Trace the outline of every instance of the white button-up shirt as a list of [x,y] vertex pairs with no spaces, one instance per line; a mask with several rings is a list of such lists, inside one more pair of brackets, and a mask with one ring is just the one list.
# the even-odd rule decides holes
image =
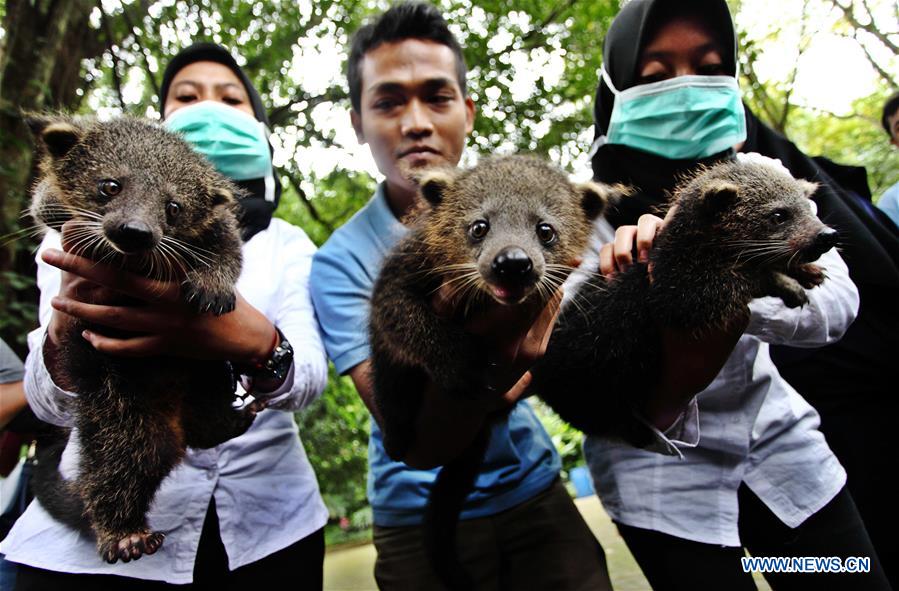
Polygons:
[[[317,481],[303,449],[291,411],[303,408],[319,395],[327,383],[327,364],[308,290],[308,278],[315,247],[300,229],[276,218],[267,229],[254,235],[243,247],[243,268],[237,287],[246,300],[279,327],[295,350],[294,364],[283,386],[272,395],[273,407],[259,414],[247,433],[209,450],[188,449],[185,458],[162,483],[148,517],[151,529],[164,532],[167,538],[157,553],[129,563],[106,564],[98,555],[94,541],[52,519],[36,500],[29,506],[0,547],[8,560],[54,571],[116,575],[176,583],[190,583],[203,523],[210,500],[214,494],[222,539],[232,571],[286,547],[325,526],[328,514],[320,495]],[[40,252],[48,248],[60,248],[59,234],[52,232],[44,240],[38,255],[38,281],[41,292],[40,318],[42,327],[29,335],[30,353],[26,362],[25,390],[30,406],[42,420],[64,426],[73,424],[68,403],[73,395],[55,386],[44,364],[41,345],[52,311],[48,302],[59,291],[60,271],[40,261]],[[78,468],[77,430],[73,432],[59,467],[65,478],[74,478]]]
[[[819,431],[819,415],[779,374],[768,354],[769,343],[805,347],[823,346],[840,338],[856,316],[860,296],[840,255],[833,248],[817,262],[826,269],[827,279],[822,285],[806,291],[810,303],[800,308],[787,308],[781,300],[769,296],[751,301],[749,325],[717,377],[696,399],[699,411],[698,445],[676,442],[682,457],[663,455],[604,438],[587,437],[584,448],[598,494],[609,515],[618,522],[708,544],[739,546],[737,489],[743,481],[787,526],[795,527],[827,504],[846,483],[846,474]],[[606,242],[614,239],[613,229],[603,220],[600,235]]]

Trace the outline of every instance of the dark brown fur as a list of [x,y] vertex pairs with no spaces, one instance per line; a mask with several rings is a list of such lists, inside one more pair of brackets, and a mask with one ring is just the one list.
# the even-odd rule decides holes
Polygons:
[[825,278],[820,268],[812,262],[836,243],[836,232],[821,223],[813,214],[808,199],[817,186],[791,177],[769,165],[727,163],[703,170],[677,188],[672,203],[678,207],[650,251],[651,281],[645,264],[636,264],[609,281],[594,273],[560,314],[546,354],[534,371],[536,392],[564,419],[587,434],[619,436],[637,445],[649,444],[651,433],[636,417],[658,379],[661,357],[659,328],[670,327],[700,336],[712,329],[721,329],[745,316],[750,299],[767,295],[779,297],[792,308],[808,302],[804,289],[819,285]]
[[[178,137],[149,122],[125,117],[107,122],[51,115],[28,118],[38,147],[39,177],[33,193],[32,215],[40,224],[59,230],[64,222],[75,219],[71,239],[72,251],[160,280],[181,280],[184,296],[199,313],[223,314],[235,308],[234,286],[241,269],[241,242],[235,215],[237,189]],[[145,517],[161,481],[181,460],[187,447],[210,448],[242,433],[252,424],[257,406],[239,411],[232,408],[235,385],[228,363],[168,357],[126,358],[99,353],[79,334],[86,328],[105,334],[116,335],[110,329],[78,322],[60,345],[56,374],[79,395],[72,404],[80,454],[77,479],[63,480],[57,469],[58,457],[42,460],[35,484],[38,498],[52,516],[71,526],[94,532],[100,555],[109,562],[126,561],[157,551],[165,535],[150,531]],[[128,304],[124,297],[108,303]]]
[[[420,186],[426,205],[412,226],[410,234],[398,244],[385,261],[373,292],[370,330],[375,399],[382,416],[385,449],[391,457],[401,461],[413,442],[414,426],[426,380],[432,382],[446,395],[466,399],[485,395],[487,359],[480,339],[464,331],[464,320],[494,304],[542,307],[567,277],[575,260],[584,253],[591,230],[591,220],[599,215],[615,189],[591,183],[575,186],[558,170],[533,157],[512,156],[487,160],[463,172],[444,171],[423,176]],[[489,425],[465,454],[442,469],[431,492],[425,525],[427,549],[438,574],[454,588],[466,588],[469,582],[457,561],[454,546],[456,521],[465,498],[472,486],[488,443]],[[443,282],[453,287],[462,303],[455,318],[439,318],[432,309],[431,298]],[[479,238],[474,229],[479,220],[489,224],[489,229]],[[550,241],[544,239],[550,235],[542,224],[550,224],[555,237]]]

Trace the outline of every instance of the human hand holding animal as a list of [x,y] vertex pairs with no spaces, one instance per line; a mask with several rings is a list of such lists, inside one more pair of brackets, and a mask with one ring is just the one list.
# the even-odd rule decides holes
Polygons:
[[[747,308],[743,317],[735,319],[726,327],[708,331],[699,338],[690,332],[669,327],[661,327],[661,356],[660,378],[657,386],[650,395],[643,410],[647,419],[662,431],[669,428],[677,419],[693,397],[712,382],[727,360],[749,321],[749,312]],[[600,251],[600,272],[609,278],[626,269],[634,262],[633,255],[634,249],[638,254],[637,262],[647,262],[654,238],[673,216],[676,206],[672,206],[668,211],[664,219],[651,214],[643,214],[636,225],[628,225],[617,228],[614,241],[603,245]]]
[[[486,377],[488,395],[476,400],[484,405],[485,412],[500,410],[514,404],[527,390],[531,383],[530,369],[544,354],[560,309],[562,290],[556,290],[551,298],[544,303],[537,301],[530,305],[507,306],[494,303],[475,315],[467,319],[464,325],[465,331],[482,339],[487,353],[489,373]],[[443,283],[432,300],[433,309],[438,316],[447,318],[455,316],[461,303],[455,296],[459,291],[449,283]]]
[[[199,313],[185,301],[180,281],[153,280],[68,252],[51,249],[44,252],[42,257],[45,262],[63,271],[59,295],[51,301],[54,311],[49,328],[49,339],[55,344],[59,344],[66,330],[76,319],[132,334],[111,336],[94,331],[83,331],[83,336],[98,351],[114,355],[141,357],[161,354],[202,359],[219,359],[237,362],[247,362],[267,356],[276,337],[274,326],[238,293],[234,311],[218,316],[208,313]],[[68,222],[63,228],[63,246],[65,251],[72,251],[71,228]],[[137,301],[123,303],[123,296]]]
[[649,254],[654,237],[662,230],[666,221],[672,217],[677,206],[673,206],[668,211],[664,220],[652,214],[643,214],[638,220],[637,225],[624,225],[616,229],[615,240],[601,247],[599,260],[601,273],[609,278],[633,264],[633,251],[635,246],[638,254],[637,262],[648,262]]

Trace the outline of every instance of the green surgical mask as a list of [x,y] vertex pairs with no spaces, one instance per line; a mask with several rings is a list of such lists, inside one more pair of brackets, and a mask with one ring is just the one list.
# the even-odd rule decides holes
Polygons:
[[178,109],[164,120],[164,124],[169,130],[179,133],[198,152],[204,155],[220,173],[235,181],[264,178],[272,175],[272,160],[265,125],[248,114],[217,101],[207,100]]
[[602,76],[615,98],[607,134],[597,140],[596,149],[604,143],[622,145],[673,160],[706,158],[725,151],[746,139],[745,113],[736,77],[727,76],[680,76],[652,83],[635,86],[618,92],[603,67]]

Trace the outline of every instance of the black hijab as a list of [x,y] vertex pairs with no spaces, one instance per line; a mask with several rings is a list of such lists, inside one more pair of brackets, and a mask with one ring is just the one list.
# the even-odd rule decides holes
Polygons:
[[[854,280],[899,287],[899,235],[871,214],[859,200],[864,198],[868,187],[860,188],[855,196],[842,188],[822,166],[804,154],[791,142],[766,126],[746,108],[747,139],[741,151],[752,152],[779,159],[796,177],[818,182],[821,186],[814,197],[822,220],[841,231],[841,251],[851,268]],[[726,0],[633,0],[624,6],[611,25],[604,44],[604,66],[616,87],[621,90],[635,86],[639,56],[643,46],[652,38],[660,26],[674,16],[689,15],[701,18],[717,36],[720,47],[733,47],[733,52],[723,52],[725,73],[736,74],[736,36]],[[638,188],[634,198],[626,200],[607,216],[614,226],[634,223],[641,214],[651,212],[667,201],[668,194],[682,176],[702,164],[708,164],[730,157],[726,152],[703,160],[672,160],[619,145],[605,144],[598,149],[592,160],[594,179],[605,182],[622,182]],[[615,96],[601,79],[596,92],[595,117],[595,136],[606,134]],[[848,169],[836,165],[831,171]]]
[[[840,251],[861,294],[861,307],[855,322],[839,342],[818,349],[799,349],[781,346],[770,348],[782,375],[821,410],[856,404],[866,398],[883,400],[884,391],[872,376],[893,376],[894,352],[899,349],[899,315],[895,313],[895,302],[899,300],[899,232],[869,210],[870,193],[858,170],[821,160],[816,161],[801,152],[794,144],[759,121],[747,107],[747,139],[740,150],[779,159],[794,176],[820,183],[814,197],[821,220],[840,231]],[[736,36],[725,0],[631,0],[612,23],[604,44],[604,63],[612,81],[620,91],[635,85],[639,55],[644,45],[672,15],[698,15],[718,37],[721,47],[734,47],[734,53],[722,55],[729,74],[736,75]],[[726,152],[703,161],[674,161],[619,145],[604,144],[591,159],[596,181],[629,183],[637,188],[635,199],[627,200],[607,216],[613,225],[633,224],[642,213],[652,213],[655,207],[664,203],[681,175],[701,165],[730,157]],[[597,89],[595,111],[595,136],[605,135],[615,98],[601,79]],[[851,178],[860,186],[848,187]],[[843,186],[833,178],[838,177],[848,186]]]
[[[732,48],[732,51],[722,50],[723,69],[726,74],[734,76],[736,72],[736,37],[728,8],[724,1],[694,0],[633,0],[626,4],[615,18],[605,38],[603,53],[603,65],[617,90],[621,91],[636,85],[639,56],[644,45],[653,38],[660,26],[675,16],[696,16],[709,23],[709,28],[721,48]],[[674,160],[615,144],[606,144],[600,147],[592,159],[594,178],[607,183],[623,183],[638,189],[630,198],[621,202],[607,212],[606,217],[614,227],[635,223],[642,213],[655,213],[658,207],[666,203],[670,192],[684,175],[695,169],[698,164],[709,164],[732,157],[731,150],[702,160]],[[615,97],[602,78],[597,89],[594,109],[596,138],[606,135]]]
[[[247,93],[256,119],[269,127],[269,121],[260,96],[250,80],[225,48],[212,43],[200,42],[183,49],[169,62],[164,72],[159,95],[160,110],[163,110],[171,83],[176,74],[187,65],[200,61],[209,61],[222,64],[232,70],[242,83]],[[266,229],[279,202],[282,189],[277,171],[273,167],[274,187],[273,201],[266,200],[265,178],[236,181],[232,181],[248,192],[248,196],[240,200],[240,224],[242,237],[245,242],[260,231]]]

